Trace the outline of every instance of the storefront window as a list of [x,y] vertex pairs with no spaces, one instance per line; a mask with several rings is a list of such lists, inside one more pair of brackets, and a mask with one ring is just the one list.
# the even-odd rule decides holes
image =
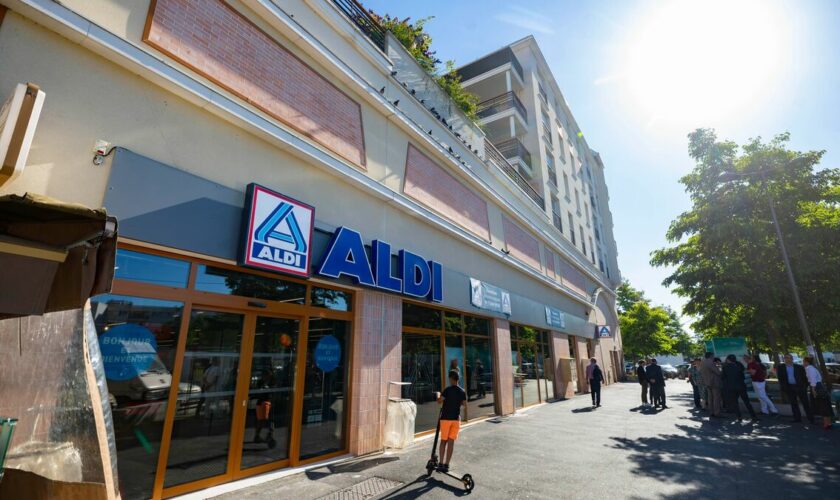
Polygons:
[[551,333],[526,326],[511,325],[511,343],[512,359],[514,367],[514,397],[515,407],[526,406],[554,398],[554,365],[551,358],[550,343]]
[[266,317],[259,316],[256,321],[255,336],[243,440],[241,467],[243,469],[288,458],[295,382],[295,373],[299,327],[299,321],[290,319]]
[[402,339],[402,381],[411,383],[402,389],[403,397],[413,400],[417,406],[417,412],[415,428],[416,433],[435,429],[438,415],[438,408],[435,392],[442,391],[440,337],[436,335],[404,333]]
[[120,279],[149,283],[162,286],[182,288],[186,287],[188,283],[190,266],[189,262],[161,256],[120,249],[116,253],[115,272],[115,278]]
[[225,473],[227,469],[236,382],[239,367],[244,315],[240,314],[197,309],[193,309],[190,319],[186,349],[183,361],[178,401],[183,401],[190,411],[177,412],[175,416],[164,484],[168,487],[211,477]]
[[445,358],[446,368],[445,373],[444,386],[449,385],[448,376],[450,371],[457,371],[459,375],[459,384],[462,388],[465,387],[465,377],[466,373],[464,367],[464,355],[461,335],[446,335],[445,340]]
[[465,327],[464,332],[470,334],[489,336],[491,328],[491,320],[474,316],[464,315],[464,319]]
[[235,295],[302,305],[305,301],[306,291],[306,285],[299,283],[256,275],[218,267],[203,265],[198,265],[198,271],[195,288],[201,291],[230,295]]
[[304,459],[344,449],[345,438],[344,425],[344,417],[347,406],[348,348],[350,323],[346,321],[312,317],[309,322],[303,402],[303,412],[300,447],[300,458]]
[[311,293],[311,305],[317,307],[321,307],[333,310],[342,311],[350,311],[352,308],[352,294],[344,291],[313,286]]
[[[102,352],[112,412],[121,490],[125,498],[146,498],[152,490],[170,387],[180,324],[184,305],[178,302],[114,295],[107,294],[91,298],[91,306]],[[179,398],[178,413],[190,412],[190,405]]]
[[458,333],[462,333],[464,329],[464,320],[461,314],[449,312],[444,312],[444,326],[446,332]]
[[442,328],[441,321],[442,311],[435,309],[421,306],[408,302],[403,301],[403,325],[407,326],[438,330]]
[[465,336],[466,358],[466,372],[467,412],[470,419],[495,414],[494,379],[491,345],[488,339]]

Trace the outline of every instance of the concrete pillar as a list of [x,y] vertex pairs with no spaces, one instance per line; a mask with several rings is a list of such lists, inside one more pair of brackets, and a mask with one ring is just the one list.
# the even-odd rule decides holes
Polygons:
[[493,345],[495,370],[496,374],[496,404],[497,412],[501,415],[507,415],[515,412],[513,397],[513,368],[511,360],[510,325],[507,320],[495,319],[494,324],[495,333]]
[[577,360],[578,386],[578,390],[581,392],[588,392],[589,390],[588,382],[586,379],[586,367],[589,362],[589,357],[587,347],[587,339],[575,337],[576,342]]
[[[352,401],[349,426],[349,452],[354,455],[362,455],[381,450],[384,430],[388,392],[388,381],[401,381],[401,353],[402,303],[400,297],[383,293],[365,290],[356,293],[356,300],[352,360],[352,379],[351,383]],[[394,395],[399,396],[395,388]]]
[[554,366],[555,379],[554,388],[556,398],[570,398],[574,396],[576,390],[576,386],[572,380],[567,380],[563,375],[560,369],[559,358],[574,358],[569,349],[568,335],[557,332],[552,332],[552,347]]

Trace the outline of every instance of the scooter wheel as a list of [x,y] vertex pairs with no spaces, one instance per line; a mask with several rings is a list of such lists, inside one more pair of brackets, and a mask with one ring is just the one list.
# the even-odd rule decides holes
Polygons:
[[471,475],[469,474],[465,474],[461,479],[464,485],[464,487],[467,493],[470,493],[473,489],[475,485],[475,484]]
[[436,468],[438,463],[434,460],[430,459],[429,461],[428,459],[426,466],[426,470],[427,476],[431,476],[433,472]]

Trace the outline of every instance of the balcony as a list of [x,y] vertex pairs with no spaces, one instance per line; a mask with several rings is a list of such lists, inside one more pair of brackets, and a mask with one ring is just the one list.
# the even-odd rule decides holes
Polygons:
[[517,138],[511,138],[495,144],[495,147],[508,162],[514,165],[521,163],[524,165],[528,172],[532,172],[531,154]]
[[381,50],[385,53],[385,31],[368,13],[361,4],[354,0],[333,0],[334,4]]
[[502,113],[506,111],[512,110],[518,113],[525,124],[527,124],[527,113],[526,109],[518,97],[512,92],[507,92],[479,103],[478,106],[477,116],[481,119],[488,118]]
[[506,64],[510,64],[514,73],[519,77],[520,81],[524,81],[524,77],[523,68],[510,47],[505,47],[499,50],[458,69],[458,74],[462,77],[462,81],[466,82],[476,77],[489,72]]
[[[501,170],[535,203],[539,206],[540,210],[545,210],[545,200],[528,182],[519,172],[489,140],[485,139],[485,147],[486,159]],[[518,140],[512,139],[518,143]]]

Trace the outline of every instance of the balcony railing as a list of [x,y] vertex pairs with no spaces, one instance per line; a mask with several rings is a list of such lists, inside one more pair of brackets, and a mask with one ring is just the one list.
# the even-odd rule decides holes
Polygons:
[[516,109],[527,124],[527,112],[524,106],[517,96],[512,92],[507,92],[503,94],[479,103],[478,106],[477,116],[480,118],[488,117],[509,109]]
[[517,138],[512,138],[495,144],[496,149],[507,159],[520,158],[530,167],[532,166],[531,159],[531,154]]
[[384,52],[385,50],[385,31],[370,15],[361,4],[354,0],[333,0],[333,2],[368,38]]
[[485,150],[487,159],[499,168],[530,198],[539,206],[541,210],[545,210],[545,200],[507,160],[503,155],[489,140],[485,139]]
[[515,72],[519,75],[520,79],[524,80],[524,74],[521,64],[515,56],[510,47],[505,47],[497,51],[467,65],[457,70],[463,81],[469,80],[475,77],[492,70],[507,63],[510,63]]

